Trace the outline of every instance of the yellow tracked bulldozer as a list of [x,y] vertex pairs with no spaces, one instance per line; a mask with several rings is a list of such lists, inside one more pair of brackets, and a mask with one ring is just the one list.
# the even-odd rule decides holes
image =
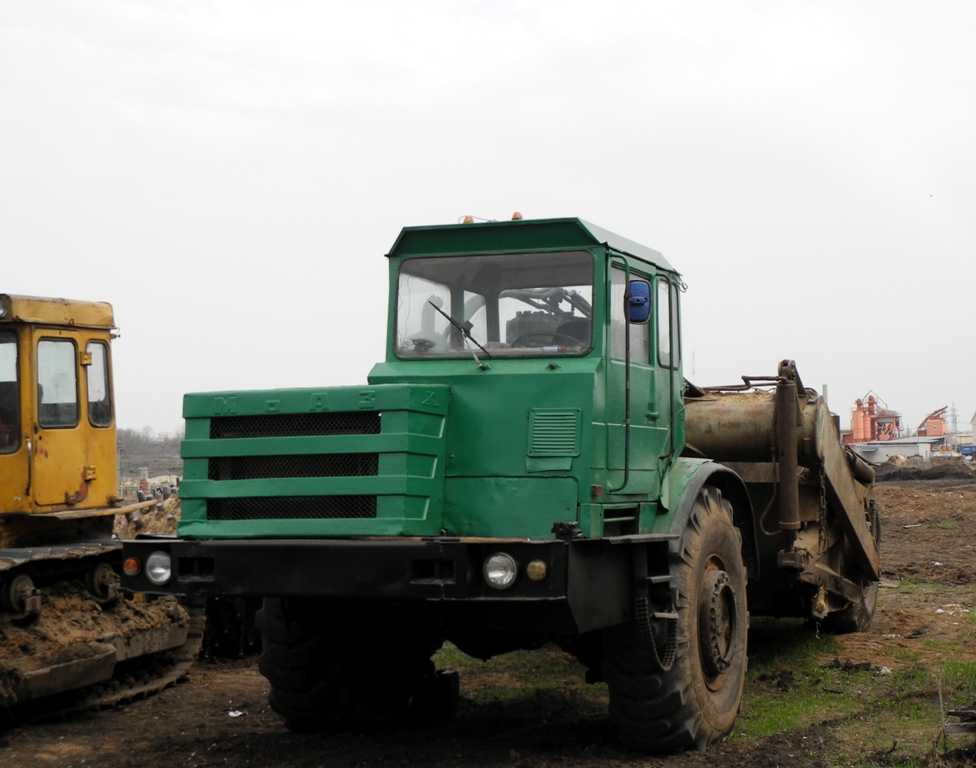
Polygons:
[[121,542],[112,535],[115,517],[154,505],[154,500],[124,506],[117,495],[117,452],[110,344],[116,333],[111,305],[103,303],[0,294],[0,706],[7,707],[43,700],[58,708],[107,704],[166,685],[181,674],[199,646],[200,622],[171,597],[144,603],[120,596]]

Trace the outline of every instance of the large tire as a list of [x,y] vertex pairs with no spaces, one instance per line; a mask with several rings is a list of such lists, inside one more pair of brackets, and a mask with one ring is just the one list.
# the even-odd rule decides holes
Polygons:
[[[866,632],[872,624],[878,596],[879,582],[870,581],[862,576],[856,557],[845,536],[841,552],[841,571],[843,576],[856,582],[861,586],[860,599],[852,602],[845,608],[829,613],[821,622],[820,627],[831,634],[849,634],[857,632]],[[872,535],[880,548],[881,539],[881,522],[876,510],[872,507],[870,521]],[[846,572],[849,566],[852,572]]]
[[325,601],[268,598],[256,617],[263,648],[258,668],[271,684],[269,704],[291,730],[309,732],[347,728],[377,730],[402,720],[415,700],[429,708],[446,698],[432,695],[439,688],[450,689],[448,676],[437,677],[430,657],[440,644],[422,634],[390,638],[391,623],[396,627],[398,615],[378,604],[368,607]]
[[262,653],[259,659],[259,671],[270,683],[269,704],[283,719],[287,728],[300,732],[312,732],[340,727],[349,713],[350,685],[341,660],[323,641],[319,620],[298,602],[279,598],[266,598],[256,617],[256,625],[262,636]]
[[741,538],[732,521],[731,507],[716,488],[705,488],[699,493],[680,543],[679,554],[671,556],[672,592],[677,618],[677,646],[673,663],[667,671],[642,643],[636,624],[625,625],[605,631],[603,673],[610,692],[610,717],[619,729],[621,741],[631,748],[654,753],[672,753],[688,749],[703,749],[730,733],[740,706],[746,667],[747,622],[746,574],[741,555]]

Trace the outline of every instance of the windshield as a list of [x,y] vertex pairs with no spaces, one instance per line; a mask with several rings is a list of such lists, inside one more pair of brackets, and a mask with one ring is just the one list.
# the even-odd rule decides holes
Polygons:
[[425,258],[408,259],[401,264],[398,284],[396,334],[396,352],[399,357],[516,357],[584,354],[590,350],[594,259],[585,250],[557,253]]

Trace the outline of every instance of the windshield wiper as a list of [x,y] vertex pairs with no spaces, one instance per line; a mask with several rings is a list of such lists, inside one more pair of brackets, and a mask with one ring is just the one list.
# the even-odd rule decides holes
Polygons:
[[[473,326],[471,322],[467,321],[463,324],[460,323],[439,307],[433,301],[429,300],[428,303],[438,312],[442,315],[456,328],[461,332],[463,338],[470,341],[483,351],[486,357],[491,357],[490,353],[478,342],[470,335],[470,330]],[[478,358],[474,350],[469,349],[480,369],[484,369],[485,367]]]

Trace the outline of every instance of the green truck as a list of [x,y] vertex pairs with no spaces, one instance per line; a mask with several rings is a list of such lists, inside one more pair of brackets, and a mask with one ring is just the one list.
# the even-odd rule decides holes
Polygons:
[[587,680],[608,684],[611,716],[626,746],[655,753],[704,748],[730,733],[742,697],[749,615],[806,618],[831,631],[857,631],[871,623],[880,572],[872,469],[840,443],[836,422],[817,393],[804,387],[791,360],[780,363],[775,374],[724,387],[698,388],[682,376],[680,297],[686,285],[662,254],[577,218],[405,227],[389,252],[389,319],[385,358],[361,386],[188,394],[184,401],[182,515],[176,537],[142,537],[124,544],[126,588],[143,593],[264,598],[256,621],[264,642],[259,667],[270,683],[269,702],[290,728],[303,731],[388,723],[411,711],[435,716],[450,712],[457,675],[434,669],[431,657],[446,640],[477,659],[556,642],[587,667]]

